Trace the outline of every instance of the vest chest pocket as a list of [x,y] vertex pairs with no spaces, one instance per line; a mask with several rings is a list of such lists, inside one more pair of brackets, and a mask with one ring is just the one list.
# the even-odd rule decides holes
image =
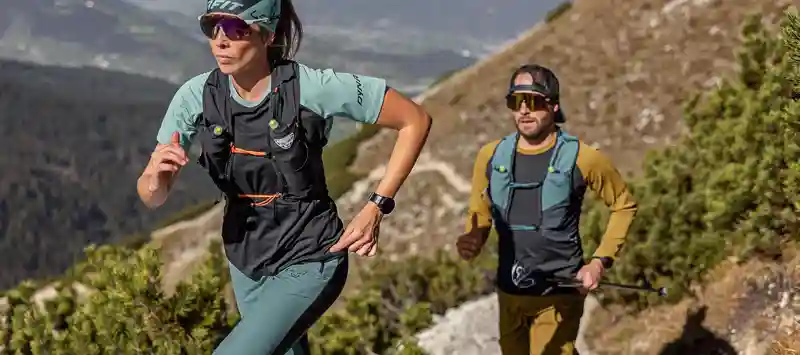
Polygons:
[[568,218],[571,199],[572,186],[571,175],[551,168],[543,182],[541,193],[542,219],[541,225],[543,229],[558,229],[564,227]]
[[495,207],[501,211],[505,210],[508,206],[509,201],[508,200],[510,193],[511,175],[507,166],[500,164],[492,163],[490,167],[489,184],[488,191],[489,195],[489,199]]
[[565,172],[551,169],[546,176],[543,182],[542,189],[542,209],[546,210],[553,207],[564,204],[568,204],[572,188],[570,175]]
[[218,183],[226,179],[228,163],[231,155],[230,145],[232,141],[232,137],[228,129],[222,125],[212,123],[203,118],[197,134],[202,150],[197,162],[209,171],[213,180]]
[[287,193],[297,197],[305,197],[311,189],[312,178],[309,174],[307,167],[309,159],[309,148],[302,129],[298,123],[297,116],[287,124],[283,124],[274,119],[269,122],[270,130],[270,145],[277,169],[282,174],[285,181]]

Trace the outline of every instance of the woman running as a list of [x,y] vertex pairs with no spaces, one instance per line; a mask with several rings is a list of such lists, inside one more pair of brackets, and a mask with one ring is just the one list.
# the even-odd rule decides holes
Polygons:
[[[218,68],[190,79],[178,89],[168,108],[157,137],[158,143],[137,184],[138,193],[145,204],[154,209],[164,203],[179,171],[189,162],[186,151],[196,139],[203,149],[197,163],[205,168],[226,199],[222,234],[241,320],[217,348],[213,354],[308,354],[307,330],[332,304],[342,291],[348,271],[348,251],[363,256],[374,256],[377,251],[378,226],[383,216],[394,209],[393,197],[409,174],[427,138],[431,120],[422,108],[386,85],[383,79],[334,71],[313,69],[290,60],[301,42],[302,27],[290,0],[208,0],[205,14],[200,17],[201,30],[208,37]],[[334,116],[344,116],[365,124],[374,124],[400,131],[384,177],[373,193],[364,197],[365,206],[345,228],[326,187],[321,151],[327,142]]]

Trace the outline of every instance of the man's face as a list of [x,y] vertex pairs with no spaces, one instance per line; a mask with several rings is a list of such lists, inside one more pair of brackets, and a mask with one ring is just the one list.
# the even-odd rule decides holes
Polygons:
[[[513,115],[516,127],[521,136],[525,138],[532,139],[540,138],[544,134],[549,133],[550,129],[554,124],[554,112],[558,110],[558,105],[545,104],[533,105],[526,100],[520,104],[518,110],[513,110]],[[514,86],[527,85],[534,85],[533,77],[527,73],[520,73],[514,80]],[[542,98],[542,100],[530,100],[535,101],[544,102],[545,96],[539,93],[531,91],[516,91],[513,93],[528,93]],[[528,108],[534,105],[533,109]]]

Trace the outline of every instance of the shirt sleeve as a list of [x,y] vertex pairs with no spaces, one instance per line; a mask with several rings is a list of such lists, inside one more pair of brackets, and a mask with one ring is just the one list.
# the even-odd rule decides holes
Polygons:
[[629,190],[622,176],[607,157],[597,149],[581,142],[577,164],[589,189],[595,192],[610,209],[610,215],[606,230],[593,256],[598,257],[607,257],[616,259],[618,253],[624,244],[628,231],[637,211],[637,204]]
[[181,143],[184,149],[188,151],[197,132],[197,126],[198,118],[202,113],[202,102],[203,88],[210,72],[206,72],[190,79],[183,84],[176,92],[171,101],[163,118],[162,123],[157,135],[157,139],[158,143],[165,144],[170,143],[173,132],[179,132]]
[[472,219],[475,214],[477,218],[477,226],[480,228],[490,228],[492,224],[489,201],[486,192],[488,185],[488,179],[486,175],[487,167],[490,159],[499,140],[490,143],[481,148],[476,157],[474,165],[469,203],[468,214],[465,227],[466,232],[470,232],[472,228]]
[[301,95],[301,105],[327,119],[337,116],[346,117],[365,124],[374,124],[377,120],[382,107],[386,88],[386,81],[380,78],[341,72],[337,72],[332,69],[313,69],[301,64],[299,68],[299,75]]

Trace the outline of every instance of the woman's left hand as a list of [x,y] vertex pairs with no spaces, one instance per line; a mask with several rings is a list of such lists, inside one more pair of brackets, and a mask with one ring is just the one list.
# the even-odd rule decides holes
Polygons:
[[330,252],[336,252],[347,249],[349,252],[353,252],[361,256],[374,256],[377,252],[377,242],[379,234],[379,225],[382,219],[383,215],[374,203],[368,203],[351,221],[345,229],[340,239],[330,248]]

